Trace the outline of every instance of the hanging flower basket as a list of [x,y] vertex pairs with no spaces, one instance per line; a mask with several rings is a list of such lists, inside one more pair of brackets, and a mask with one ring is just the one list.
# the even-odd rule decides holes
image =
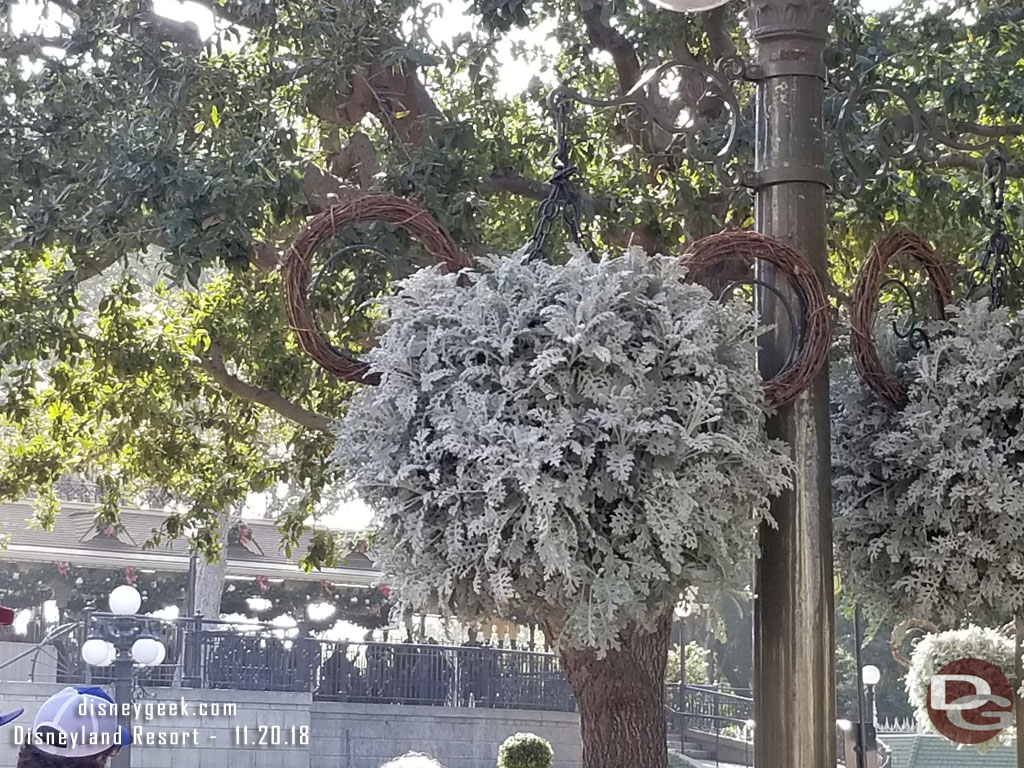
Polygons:
[[647,627],[670,612],[683,588],[697,585],[743,587],[770,498],[787,486],[791,465],[764,431],[766,403],[755,361],[754,322],[741,302],[718,303],[704,287],[684,282],[682,261],[633,251],[594,262],[578,252],[563,267],[515,256],[494,262],[467,285],[434,267],[403,281],[398,295],[383,300],[389,316],[368,364],[379,385],[359,391],[338,427],[333,462],[375,510],[375,560],[402,599],[471,620],[522,613],[558,630],[563,645],[604,650],[615,647],[621,632],[632,625]]
[[[951,627],[966,619],[1001,624],[1024,609],[1024,319],[982,301],[966,303],[925,327],[928,344],[923,344],[899,367],[897,387],[884,384],[891,377],[864,375],[867,384],[903,403],[902,407],[880,399],[849,374],[833,379],[833,473],[836,553],[851,594],[876,614],[936,620]],[[864,272],[879,276],[878,264],[870,260]],[[870,338],[862,323],[852,340]],[[948,296],[948,282],[935,290]],[[858,364],[871,356],[857,356]]]

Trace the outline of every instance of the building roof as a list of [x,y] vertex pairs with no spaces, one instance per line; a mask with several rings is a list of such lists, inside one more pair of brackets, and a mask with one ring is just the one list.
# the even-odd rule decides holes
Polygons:
[[882,734],[878,737],[892,749],[891,768],[1016,768],[1016,750],[1011,746],[999,746],[982,753],[972,746],[958,746],[936,734]]
[[[35,516],[32,502],[26,502],[0,504],[0,533],[10,536],[8,548],[0,550],[0,562],[65,562],[80,567],[121,568],[130,566],[161,571],[188,572],[190,562],[190,551],[186,540],[165,541],[155,548],[142,548],[168,516],[168,512],[126,507],[120,513],[121,529],[101,532],[96,527],[95,504],[63,500],[53,531],[45,531],[28,523]],[[298,559],[306,550],[311,535],[306,532],[289,559],[282,550],[279,531],[272,520],[245,519],[256,548],[233,543],[227,547],[228,576],[266,576],[270,578],[321,580],[352,586],[368,586],[377,583],[379,573],[367,557],[359,552],[351,553],[339,567],[322,569],[307,574],[298,566]]]

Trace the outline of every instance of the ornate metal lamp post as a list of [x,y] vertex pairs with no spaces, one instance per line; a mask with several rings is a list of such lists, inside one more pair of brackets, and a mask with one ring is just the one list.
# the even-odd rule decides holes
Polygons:
[[[114,589],[109,598],[109,605],[112,616],[103,621],[94,621],[90,628],[91,635],[82,646],[82,658],[90,666],[104,667],[114,665],[115,692],[114,698],[118,708],[118,724],[130,731],[132,727],[130,709],[125,706],[131,704],[135,665],[154,666],[162,663],[166,654],[166,648],[159,640],[148,634],[144,625],[137,620],[136,616],[141,605],[141,595],[133,586],[123,585]],[[124,745],[114,760],[114,768],[131,768],[131,745]]]

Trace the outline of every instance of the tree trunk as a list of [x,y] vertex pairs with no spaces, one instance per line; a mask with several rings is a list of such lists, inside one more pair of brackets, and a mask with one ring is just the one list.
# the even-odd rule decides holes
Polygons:
[[216,562],[210,563],[202,553],[197,556],[194,587],[195,593],[195,613],[200,614],[205,618],[216,621],[220,618],[221,605],[227,568],[226,550],[228,533],[230,529],[231,510],[229,509],[220,514],[220,539],[222,547]]
[[563,667],[577,699],[580,713],[584,768],[667,768],[667,738],[665,704],[665,675],[672,614],[660,617],[654,633],[631,629],[621,634],[621,648],[599,659],[596,652],[561,648],[559,652]]

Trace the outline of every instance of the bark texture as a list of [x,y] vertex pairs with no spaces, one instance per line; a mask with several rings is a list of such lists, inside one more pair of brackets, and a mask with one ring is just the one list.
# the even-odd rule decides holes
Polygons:
[[228,509],[221,513],[219,522],[220,526],[220,537],[222,548],[215,563],[209,563],[202,554],[197,560],[197,567],[195,579],[195,612],[210,620],[219,620],[221,611],[221,604],[227,569],[226,549],[232,511]]
[[665,673],[671,626],[671,612],[660,618],[654,632],[632,629],[622,634],[621,648],[599,659],[595,652],[572,649],[559,649],[562,664],[577,699],[580,713],[584,768],[667,768],[667,742],[665,704]]

